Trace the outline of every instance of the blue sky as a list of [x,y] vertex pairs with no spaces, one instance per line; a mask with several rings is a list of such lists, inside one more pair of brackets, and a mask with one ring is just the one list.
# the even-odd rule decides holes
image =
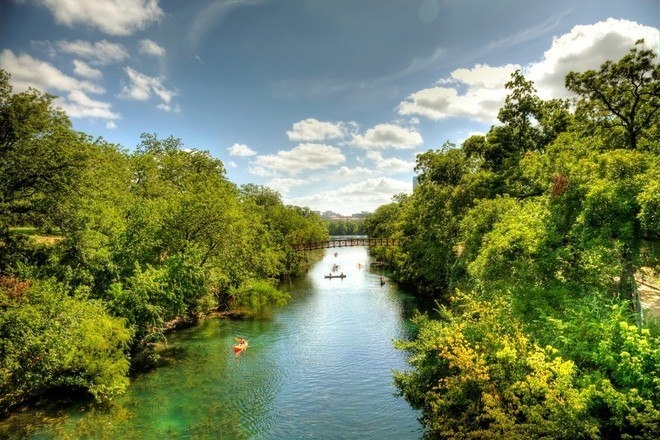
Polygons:
[[571,70],[597,69],[604,60],[621,58],[639,37],[659,50],[660,1],[656,0],[200,0],[3,0],[0,4],[0,67],[11,74],[15,93],[32,86],[59,96],[57,103],[69,114],[75,128],[132,150],[143,132],[180,138],[186,147],[206,150],[223,161],[231,182],[267,185],[280,192],[287,203],[346,214],[372,210],[390,201],[394,194],[411,192],[415,156],[449,141],[459,144],[473,133],[486,132],[493,123],[506,94],[503,85],[515,69],[522,69],[543,98],[567,97],[562,78]]

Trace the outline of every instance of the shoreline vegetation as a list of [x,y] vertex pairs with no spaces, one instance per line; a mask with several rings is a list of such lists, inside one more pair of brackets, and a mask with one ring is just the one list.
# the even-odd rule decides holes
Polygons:
[[[660,439],[660,309],[651,287],[660,272],[660,73],[654,51],[645,49],[640,40],[621,60],[605,62],[599,70],[567,74],[565,85],[573,95],[573,100],[543,100],[536,95],[533,84],[516,71],[507,85],[508,94],[497,124],[484,135],[472,135],[459,146],[448,144],[417,156],[418,185],[412,195],[402,195],[390,204],[379,207],[365,222],[366,234],[399,239],[399,247],[372,250],[373,257],[389,263],[394,278],[437,302],[439,318],[414,317],[417,330],[412,340],[398,341],[396,346],[409,354],[409,369],[394,373],[398,393],[421,412],[426,438],[567,438],[584,439],[621,438]],[[651,306],[644,311],[642,298]]]
[[289,295],[277,289],[279,283],[307,269],[311,255],[294,251],[293,243],[328,240],[328,229],[319,216],[307,208],[283,204],[280,194],[266,187],[249,184],[238,186],[227,180],[224,164],[206,151],[185,147],[180,139],[144,133],[133,151],[74,130],[68,117],[54,105],[54,96],[33,89],[13,94],[9,73],[0,70],[0,277],[0,414],[5,416],[21,406],[66,391],[90,396],[101,404],[124,392],[137,365],[130,361],[137,356],[152,356],[151,350],[175,324],[193,323],[206,313],[248,313],[268,303],[285,303]]
[[[506,85],[508,95],[495,125],[484,135],[472,135],[459,146],[450,143],[417,156],[418,185],[410,195],[400,193],[358,225],[371,237],[396,238],[399,246],[370,249],[373,259],[387,265],[391,278],[437,304],[438,318],[417,314],[413,338],[394,343],[409,354],[410,369],[393,373],[398,393],[420,412],[426,438],[660,438],[660,322],[642,312],[637,275],[660,273],[660,72],[655,53],[639,42],[621,60],[604,63],[599,71],[569,72],[564,83],[574,98],[542,100],[519,70]],[[76,391],[105,403],[126,390],[132,368],[158,366],[160,354],[152,350],[177,323],[193,323],[206,312],[231,313],[261,309],[266,303],[284,304],[289,297],[276,286],[306,269],[310,256],[294,251],[292,244],[328,240],[328,226],[310,209],[284,205],[278,192],[255,185],[236,186],[226,179],[223,163],[205,151],[185,148],[179,139],[144,133],[134,152],[72,130],[68,117],[53,105],[54,97],[35,90],[13,94],[7,73],[0,70],[0,173],[0,286],[0,414],[5,415],[56,390]],[[40,231],[58,231],[62,238],[38,242],[9,228],[28,224]]]

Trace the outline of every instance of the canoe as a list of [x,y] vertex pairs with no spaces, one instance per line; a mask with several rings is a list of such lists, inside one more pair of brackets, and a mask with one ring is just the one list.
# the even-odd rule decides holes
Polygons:
[[324,277],[329,279],[332,278],[342,278],[342,279],[346,277],[345,273],[344,275],[325,275]]

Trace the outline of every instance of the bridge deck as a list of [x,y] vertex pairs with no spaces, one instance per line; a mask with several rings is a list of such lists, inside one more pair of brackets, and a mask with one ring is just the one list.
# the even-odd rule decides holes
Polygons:
[[340,247],[367,246],[396,246],[398,243],[397,239],[387,238],[351,238],[347,239],[337,239],[325,241],[302,243],[293,245],[293,248],[298,251],[304,251]]

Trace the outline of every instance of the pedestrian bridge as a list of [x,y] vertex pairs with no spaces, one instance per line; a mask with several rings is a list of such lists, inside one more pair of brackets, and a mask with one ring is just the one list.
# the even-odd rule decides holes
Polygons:
[[341,247],[368,246],[394,246],[398,245],[398,240],[391,238],[344,238],[340,239],[333,239],[326,241],[311,242],[295,244],[292,247],[297,251],[305,251]]

